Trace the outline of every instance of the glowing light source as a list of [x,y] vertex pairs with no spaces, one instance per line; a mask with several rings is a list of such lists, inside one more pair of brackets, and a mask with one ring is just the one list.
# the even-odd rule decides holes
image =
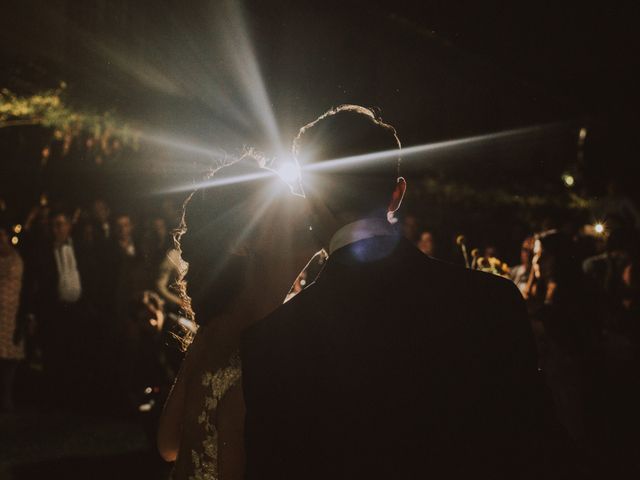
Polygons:
[[568,173],[566,173],[562,175],[562,180],[566,187],[570,187],[574,186],[575,182],[575,178],[570,174]]
[[291,184],[295,182],[299,179],[300,174],[300,170],[296,164],[291,161],[287,161],[280,166],[277,171],[278,174],[286,183]]
[[138,410],[141,412],[147,412],[151,411],[154,405],[155,405],[155,401],[153,399],[148,402],[140,405],[139,404]]
[[11,239],[12,246],[13,245],[17,245],[19,242],[19,238],[17,236],[13,236]]
[[594,229],[597,234],[603,234],[605,230],[605,227],[603,223],[597,223],[594,225]]
[[22,230],[22,225],[18,224],[16,224],[13,229],[16,234],[19,234]]
[[582,142],[583,141],[586,139],[587,133],[587,129],[585,128],[581,128],[579,131],[579,138]]

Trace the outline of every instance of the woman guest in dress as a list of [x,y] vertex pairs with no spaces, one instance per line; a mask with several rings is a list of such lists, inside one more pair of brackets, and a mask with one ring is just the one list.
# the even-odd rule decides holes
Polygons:
[[1,398],[0,411],[11,411],[13,407],[13,385],[18,362],[24,358],[24,348],[22,340],[18,340],[16,329],[16,320],[18,313],[23,271],[23,262],[20,256],[10,241],[10,229],[8,224],[0,224],[0,386]]

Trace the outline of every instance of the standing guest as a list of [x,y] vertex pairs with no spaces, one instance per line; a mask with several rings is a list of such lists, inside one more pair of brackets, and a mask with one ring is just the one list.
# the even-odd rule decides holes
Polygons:
[[91,280],[95,288],[91,295],[91,304],[96,307],[96,314],[101,317],[100,322],[103,327],[107,321],[106,314],[110,309],[110,297],[104,293],[110,289],[108,272],[111,268],[110,248],[113,238],[113,229],[111,221],[111,210],[105,199],[97,198],[91,204],[86,224],[80,226],[79,233],[86,247],[90,251],[94,265],[87,271],[91,276]]
[[135,226],[129,214],[123,213],[114,217],[114,235],[110,244],[108,256],[111,268],[110,285],[112,305],[119,327],[123,327],[130,321],[132,302],[141,297],[142,292],[146,287],[146,276],[145,267],[140,249],[134,237]]
[[535,274],[526,294],[534,323],[540,323],[544,344],[541,365],[553,397],[558,417],[573,439],[586,446],[593,439],[594,429],[593,403],[595,364],[600,343],[599,307],[596,298],[581,270],[574,251],[571,239],[562,233],[553,230],[536,235],[532,265]]
[[168,250],[172,247],[172,244],[166,220],[162,217],[156,217],[151,220],[147,232],[147,239],[150,249],[164,256]]
[[96,315],[100,315],[104,309],[104,295],[103,288],[105,264],[105,241],[101,234],[99,225],[94,222],[89,212],[85,211],[80,211],[76,222],[73,223],[74,239],[84,255],[85,265],[83,265],[82,288],[83,286],[83,297],[86,301],[87,305],[93,308],[92,314]]
[[135,362],[141,339],[147,326],[137,321],[144,290],[148,286],[146,266],[140,249],[134,237],[135,226],[130,215],[126,213],[114,215],[113,222],[113,237],[110,243],[108,256],[110,265],[108,285],[108,295],[111,306],[110,311],[112,316],[107,344],[111,346],[110,353],[105,355],[114,360],[118,366],[113,371],[118,373],[118,378],[113,380],[121,383],[128,393],[137,392],[142,374]]
[[31,208],[24,222],[21,238],[21,251],[26,262],[29,263],[30,258],[36,255],[38,247],[50,240],[51,234],[50,220],[51,214],[49,206],[45,204],[40,204]]
[[[626,226],[618,226],[612,228],[607,238],[605,252],[588,258],[582,264],[582,270],[598,289],[604,298],[617,302],[623,288],[622,278],[625,267],[637,257],[638,251],[638,236],[635,230]],[[607,327],[615,329],[615,322],[608,322]]]
[[429,231],[423,231],[420,235],[418,242],[417,241],[417,246],[420,251],[426,255],[431,257],[435,257],[436,245],[435,240],[433,234]]
[[111,238],[110,208],[104,199],[97,199],[93,202],[92,209],[92,214],[95,226],[96,226],[96,233],[99,241],[105,242]]
[[129,214],[123,213],[115,216],[113,220],[113,235],[108,244],[106,257],[108,270],[105,288],[105,293],[108,300],[109,311],[112,316],[112,329],[117,338],[123,334],[130,319],[131,303],[135,297],[134,286],[134,280],[143,269],[139,253],[139,249],[133,237],[134,225]]
[[9,238],[10,226],[6,224],[0,224],[0,396],[0,411],[11,411],[13,407],[13,385],[18,362],[24,358],[24,345],[17,332],[17,320],[22,282],[23,268],[23,263],[20,256],[10,243]]
[[134,225],[130,215],[126,214],[117,215],[114,221],[115,227],[115,240],[116,244],[120,249],[122,254],[131,257],[136,257],[136,247],[133,236]]
[[167,255],[173,246],[172,240],[168,230],[166,220],[162,217],[158,216],[151,219],[147,222],[143,235],[141,245],[143,258],[146,264],[150,282],[154,283],[157,278],[160,267]]
[[520,264],[511,268],[510,275],[511,280],[515,283],[522,294],[526,289],[530,274],[533,252],[533,247],[534,241],[533,237],[528,237],[522,242],[520,253]]
[[35,315],[42,344],[44,365],[50,385],[55,392],[71,393],[71,385],[86,382],[89,372],[89,359],[93,348],[87,337],[92,331],[86,321],[83,303],[84,290],[83,285],[84,273],[83,269],[86,264],[86,257],[78,244],[71,237],[72,226],[70,218],[66,213],[59,211],[51,214],[51,240],[41,245],[34,260],[32,283],[29,287],[29,305]]

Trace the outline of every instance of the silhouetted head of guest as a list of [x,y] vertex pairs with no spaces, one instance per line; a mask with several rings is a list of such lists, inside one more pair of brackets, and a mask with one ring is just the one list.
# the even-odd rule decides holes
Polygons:
[[522,265],[529,267],[531,263],[533,256],[534,241],[535,241],[534,237],[528,237],[523,240],[521,245],[520,254],[520,261]]
[[115,236],[118,242],[123,244],[126,243],[130,243],[132,240],[134,228],[134,224],[131,218],[131,216],[125,213],[120,213],[115,216],[114,221],[115,232]]
[[108,205],[105,200],[101,199],[96,199],[92,205],[92,214],[96,221],[101,224],[105,223],[109,221],[110,213],[110,209]]
[[311,208],[313,227],[322,242],[326,243],[333,233],[342,226],[358,219],[374,217],[386,219],[390,212],[395,212],[400,206],[406,187],[406,182],[399,174],[401,144],[394,128],[383,122],[373,110],[355,105],[342,105],[326,112],[317,119],[301,128],[293,144],[293,153],[303,170],[303,187]]
[[67,242],[71,236],[72,226],[71,220],[68,214],[62,211],[53,211],[50,216],[50,222],[53,240],[57,244],[63,244]]
[[554,230],[549,231],[537,234],[535,238],[533,264],[542,280],[549,281],[553,281],[561,285],[567,285],[574,284],[578,286],[581,275],[581,270],[579,261],[577,257],[574,243],[569,236],[561,232]]
[[421,234],[417,243],[417,246],[420,251],[426,255],[434,257],[435,253],[435,242],[433,234],[429,231],[423,231]]

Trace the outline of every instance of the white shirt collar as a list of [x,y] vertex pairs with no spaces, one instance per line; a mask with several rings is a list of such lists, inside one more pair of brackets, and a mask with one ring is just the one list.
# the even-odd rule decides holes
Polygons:
[[364,218],[348,224],[340,228],[332,237],[329,246],[329,253],[330,255],[338,249],[355,242],[377,236],[389,236],[394,235],[394,228],[386,219],[378,218]]

